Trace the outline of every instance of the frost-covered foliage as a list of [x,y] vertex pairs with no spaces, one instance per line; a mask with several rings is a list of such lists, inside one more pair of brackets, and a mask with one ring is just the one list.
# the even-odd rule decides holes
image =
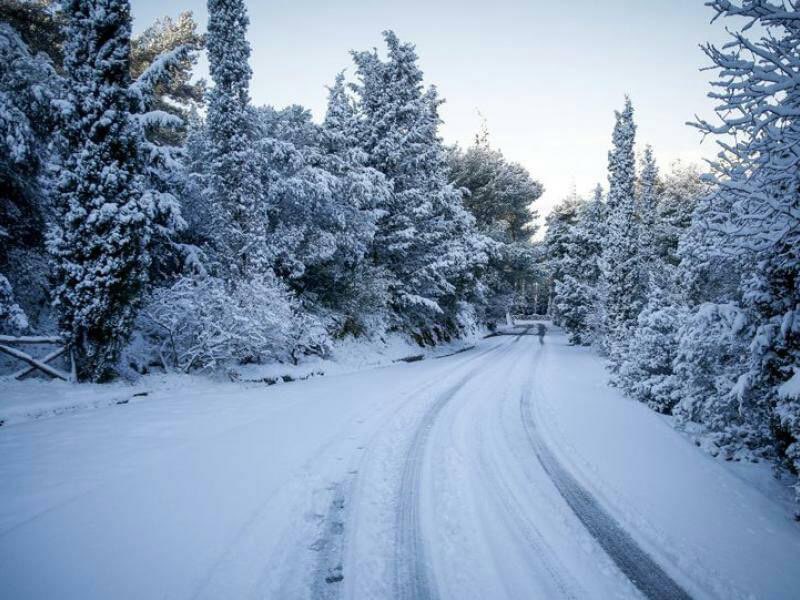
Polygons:
[[590,325],[594,301],[594,290],[588,285],[580,281],[574,276],[567,274],[555,283],[553,301],[560,318],[561,325],[567,333],[570,344],[585,345],[591,343]]
[[656,229],[657,210],[659,199],[659,187],[660,183],[659,172],[651,146],[647,144],[640,162],[640,174],[638,179],[637,210],[639,225],[638,231],[639,235],[639,250],[641,276],[646,281],[649,273],[655,266],[657,247],[657,238],[652,234]]
[[9,334],[18,334],[26,330],[29,326],[28,319],[25,313],[16,302],[11,285],[8,280],[4,275],[0,274],[0,333]]
[[52,215],[47,167],[51,161],[56,121],[51,105],[62,93],[62,81],[47,54],[32,51],[21,35],[7,23],[0,22],[0,268],[17,290],[17,301],[29,315],[31,325],[37,326],[46,312],[48,289],[44,242],[44,234]]
[[147,357],[148,362],[158,361],[166,368],[184,371],[221,369],[234,365],[271,360],[292,360],[300,350],[320,353],[324,350],[325,338],[298,310],[298,306],[285,286],[271,274],[261,277],[254,277],[231,286],[221,279],[214,277],[197,278],[183,277],[170,286],[156,289],[146,303],[140,318],[141,331],[150,342],[154,356]]
[[522,165],[507,160],[501,151],[491,147],[488,132],[484,126],[472,145],[465,150],[458,148],[452,149],[449,159],[452,182],[458,187],[467,189],[469,193],[464,198],[464,204],[475,217],[478,227],[482,230],[505,242],[527,242],[536,231],[534,222],[537,216],[532,204],[542,195],[544,187],[534,179]]
[[[704,49],[719,77],[709,95],[718,102],[716,125],[702,119],[696,125],[704,132],[720,136],[723,150],[715,166],[714,183],[716,190],[712,200],[727,209],[717,213],[723,218],[707,225],[721,232],[720,249],[738,257],[742,266],[741,305],[753,325],[741,332],[750,352],[747,364],[739,373],[733,394],[741,412],[752,422],[753,435],[772,440],[778,453],[796,473],[800,468],[800,402],[795,396],[781,392],[800,367],[800,155],[797,150],[800,139],[800,91],[796,83],[800,74],[800,12],[796,4],[749,0],[733,2],[719,0],[709,3],[719,17],[734,17],[742,27],[731,33],[732,40],[722,49],[709,45]],[[751,38],[753,29],[761,33]]]
[[[566,289],[556,290],[556,301],[562,305],[558,310],[564,317],[564,326],[570,335],[572,343],[587,345],[600,341],[603,329],[603,289],[601,280],[603,261],[603,244],[607,227],[607,211],[602,189],[599,184],[594,191],[593,198],[582,205],[568,245],[569,260],[565,267],[573,281]],[[571,305],[572,310],[563,305]]]
[[603,346],[609,354],[611,370],[616,371],[620,368],[625,345],[635,324],[643,303],[644,287],[639,240],[640,223],[637,213],[635,164],[634,147],[636,128],[633,119],[633,108],[630,99],[626,98],[624,110],[616,113],[616,120],[612,139],[613,147],[609,154],[609,190],[607,202],[607,227],[602,262],[603,305],[605,318]]
[[9,197],[14,190],[23,194],[36,184],[35,177],[42,165],[48,134],[52,127],[53,117],[50,105],[58,91],[60,81],[49,58],[43,53],[33,54],[16,31],[7,24],[0,22],[0,172],[3,196]]
[[393,186],[393,192],[383,207],[383,216],[378,222],[375,245],[377,264],[391,274],[390,303],[395,327],[433,339],[457,332],[462,301],[479,301],[481,286],[478,276],[488,263],[491,241],[475,229],[474,219],[464,207],[461,192],[449,182],[445,151],[438,135],[440,98],[435,87],[424,88],[413,45],[401,42],[390,30],[384,34],[388,50],[388,60],[382,60],[376,51],[353,53],[359,83],[355,87],[361,119],[358,133],[360,146],[368,155],[368,165],[381,172]]
[[741,401],[736,394],[737,383],[747,356],[746,332],[752,330],[745,315],[738,306],[731,304],[704,303],[691,312],[680,328],[677,354],[673,366],[679,385],[679,400],[672,411],[680,422],[693,422],[703,425],[712,435],[717,446],[730,455],[741,449],[762,452],[769,443],[769,428],[760,409]]
[[638,317],[637,326],[631,339],[626,348],[626,353],[617,377],[617,384],[633,398],[645,403],[658,412],[670,413],[674,405],[681,400],[679,378],[672,367],[678,351],[678,338],[680,326],[685,320],[685,308],[668,295],[657,283],[651,283],[647,303]]
[[58,103],[65,151],[59,170],[57,207],[58,221],[51,233],[49,245],[55,259],[55,299],[60,315],[60,323],[76,358],[79,378],[103,381],[113,375],[115,362],[132,328],[140,298],[147,283],[154,236],[173,227],[178,218],[173,203],[164,204],[160,192],[149,189],[143,136],[135,116],[138,96],[131,88],[130,69],[130,15],[128,2],[121,0],[92,1],[72,0],[64,4],[68,27],[64,64],[66,95]]
[[[487,144],[463,163],[454,185],[447,153],[438,134],[440,100],[434,87],[424,85],[413,47],[387,31],[388,57],[372,52],[354,53],[357,83],[348,85],[341,74],[331,87],[327,113],[320,124],[303,107],[252,107],[246,8],[241,0],[210,1],[208,35],[200,36],[190,13],[158,20],[132,40],[129,2],[123,0],[43,0],[35,6],[15,1],[0,8],[7,23],[0,23],[0,193],[0,267],[2,271],[5,330],[62,331],[74,350],[80,379],[103,380],[130,371],[130,362],[145,370],[152,361],[180,370],[219,369],[246,361],[300,360],[302,355],[324,352],[330,338],[348,335],[380,336],[388,330],[400,330],[428,344],[473,330],[542,277],[537,271],[530,204],[541,194],[541,185]],[[193,78],[198,49],[207,47],[212,87],[204,99],[204,83]],[[59,317],[55,325],[46,308],[52,299]],[[464,205],[465,187],[473,191],[474,204]]]
[[[557,204],[546,218],[546,232],[543,245],[547,259],[548,273],[554,284],[553,293],[558,282],[563,281],[566,276],[572,274],[570,270],[573,265],[570,254],[572,250],[574,235],[582,202],[575,194]],[[556,324],[561,324],[559,305],[563,306],[563,302],[555,296],[551,301],[551,314]]]
[[[152,118],[148,133],[149,140],[167,145],[179,145],[185,138],[185,124],[192,109],[202,103],[206,83],[202,80],[193,80],[193,71],[198,59],[198,52],[204,45],[203,38],[197,31],[198,25],[190,12],[183,12],[176,18],[164,17],[159,19],[131,40],[131,74],[137,80],[149,71],[149,76],[152,100],[150,109],[156,118]],[[176,121],[172,116],[179,117]]]
[[692,225],[692,217],[699,200],[707,194],[707,184],[703,182],[697,166],[676,161],[667,172],[663,173],[660,182],[660,189],[656,209],[654,228],[651,233],[655,250],[655,259],[657,263],[676,266],[680,263],[679,248],[680,241]]
[[464,205],[475,217],[478,229],[496,242],[496,246],[490,257],[489,269],[486,278],[486,318],[493,322],[500,321],[510,309],[525,310],[524,291],[538,284],[536,258],[531,238],[535,232],[534,220],[538,216],[532,205],[542,194],[543,186],[534,180],[523,166],[507,160],[500,151],[491,147],[485,125],[472,146],[463,151],[457,147],[451,150],[449,156],[450,178],[454,185],[465,190]]
[[205,193],[215,232],[214,244],[216,252],[218,270],[231,280],[243,279],[265,271],[268,267],[266,202],[261,177],[263,155],[256,151],[252,119],[249,104],[249,85],[252,72],[249,65],[250,47],[245,35],[249,20],[243,0],[210,0],[208,7],[209,13],[208,32],[206,41],[210,72],[214,85],[208,96],[208,151],[205,158],[208,162],[208,186]]

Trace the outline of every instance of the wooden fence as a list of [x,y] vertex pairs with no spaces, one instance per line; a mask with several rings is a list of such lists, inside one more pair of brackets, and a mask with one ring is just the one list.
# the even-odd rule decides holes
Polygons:
[[[74,362],[71,355],[67,350],[64,340],[59,337],[35,336],[16,336],[0,335],[0,352],[12,356],[28,365],[10,376],[15,379],[20,380],[37,370],[41,371],[53,378],[72,382],[76,381]],[[24,346],[27,345],[55,345],[55,349],[42,358],[36,358],[13,346]],[[63,371],[48,364],[63,355],[67,352],[70,366],[70,372]]]

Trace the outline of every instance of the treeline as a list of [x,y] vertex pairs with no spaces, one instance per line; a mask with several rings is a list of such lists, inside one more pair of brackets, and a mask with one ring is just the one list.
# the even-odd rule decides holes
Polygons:
[[[190,14],[160,20],[133,38],[128,0],[5,1],[0,7],[0,327],[4,334],[60,332],[71,346],[81,380],[101,381],[158,367],[188,371],[264,361],[297,361],[304,355],[326,353],[335,338],[402,332],[427,345],[460,336],[503,315],[526,282],[536,277],[531,205],[542,193],[541,185],[490,145],[484,133],[466,150],[445,147],[438,134],[440,97],[435,87],[425,85],[414,47],[385,31],[386,52],[353,52],[354,82],[338,74],[330,88],[327,111],[320,124],[302,107],[254,107],[251,102],[247,13],[242,0],[209,0],[207,33],[201,36]],[[207,50],[212,85],[192,78],[200,50]]]
[[630,100],[617,115],[609,161],[609,189],[606,199],[599,189],[591,200],[567,199],[550,216],[545,246],[553,282],[552,310],[575,344],[596,344],[608,355],[612,381],[632,397],[665,414],[673,415],[685,428],[704,431],[712,452],[735,460],[766,458],[796,476],[800,467],[800,151],[800,86],[799,12],[758,0],[719,1],[709,3],[718,17],[733,17],[740,27],[723,49],[709,45],[703,48],[718,76],[709,95],[717,102],[717,123],[700,119],[692,125],[718,139],[722,151],[703,177],[693,168],[678,165],[665,175],[659,172],[651,149],[645,147],[637,170],[635,155],[635,122]]

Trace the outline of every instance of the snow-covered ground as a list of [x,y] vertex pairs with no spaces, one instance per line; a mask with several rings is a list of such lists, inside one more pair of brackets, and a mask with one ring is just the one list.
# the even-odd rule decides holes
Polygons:
[[[22,386],[0,382],[0,411],[8,419],[0,431],[0,598],[477,598],[607,598],[662,597],[671,589],[700,598],[797,598],[800,594],[800,527],[792,521],[788,490],[769,478],[767,465],[730,464],[711,458],[659,416],[607,387],[602,362],[589,350],[569,347],[556,331],[541,346],[535,336],[506,335],[483,340],[472,350],[447,357],[317,377],[287,385],[212,382],[198,378],[150,379],[147,397],[124,390],[123,405],[98,399],[109,390],[32,382]],[[50,389],[52,403],[72,393],[77,404],[67,412],[50,409],[42,419],[20,418],[19,405],[26,393],[45,402]],[[651,561],[660,576],[634,582],[626,562]]]

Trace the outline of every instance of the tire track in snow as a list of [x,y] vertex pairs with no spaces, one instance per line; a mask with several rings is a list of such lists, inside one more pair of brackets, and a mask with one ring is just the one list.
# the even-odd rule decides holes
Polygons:
[[[479,370],[473,370],[439,396],[419,422],[406,455],[402,472],[396,528],[395,551],[395,598],[414,600],[437,600],[439,596],[427,556],[420,521],[420,488],[425,451],[432,427],[441,411],[460,390],[473,378],[478,375]],[[509,343],[494,347],[481,355],[484,356],[499,349],[506,353],[512,349]]]
[[[496,514],[506,522],[509,531],[513,531],[521,546],[525,548],[533,562],[543,570],[555,589],[558,598],[575,599],[586,596],[583,590],[578,591],[575,583],[565,576],[567,572],[561,564],[531,515],[531,499],[521,497],[520,492],[522,487],[509,476],[508,465],[502,463],[504,459],[491,452],[491,448],[496,448],[507,441],[501,429],[479,426],[476,437],[480,451],[477,463],[487,498],[496,509]],[[512,384],[501,392],[498,402],[494,402],[494,408],[501,411],[506,403],[515,399],[513,390],[517,386]],[[525,355],[519,355],[506,375],[506,381],[519,381],[519,378],[511,376],[520,368],[520,362]],[[521,367],[527,369],[529,365],[525,364]]]
[[691,596],[662,569],[652,558],[599,503],[594,496],[567,471],[538,435],[536,422],[532,413],[530,393],[524,393],[520,399],[520,409],[523,425],[528,438],[540,463],[561,495],[581,522],[623,573],[645,597],[651,600],[691,600]]
[[[332,497],[327,513],[321,525],[321,536],[311,544],[310,549],[319,553],[311,586],[311,597],[317,600],[334,600],[342,595],[342,585],[345,575],[344,565],[348,542],[347,523],[354,506],[358,501],[356,492],[358,474],[369,455],[369,450],[383,433],[383,425],[392,420],[412,401],[422,392],[441,381],[442,376],[437,374],[405,394],[399,405],[391,411],[371,435],[368,442],[360,448],[366,451],[350,467],[346,480],[333,483],[331,487]],[[502,343],[479,351],[467,356],[467,351],[441,358],[456,357],[450,369],[460,371],[498,348]]]

